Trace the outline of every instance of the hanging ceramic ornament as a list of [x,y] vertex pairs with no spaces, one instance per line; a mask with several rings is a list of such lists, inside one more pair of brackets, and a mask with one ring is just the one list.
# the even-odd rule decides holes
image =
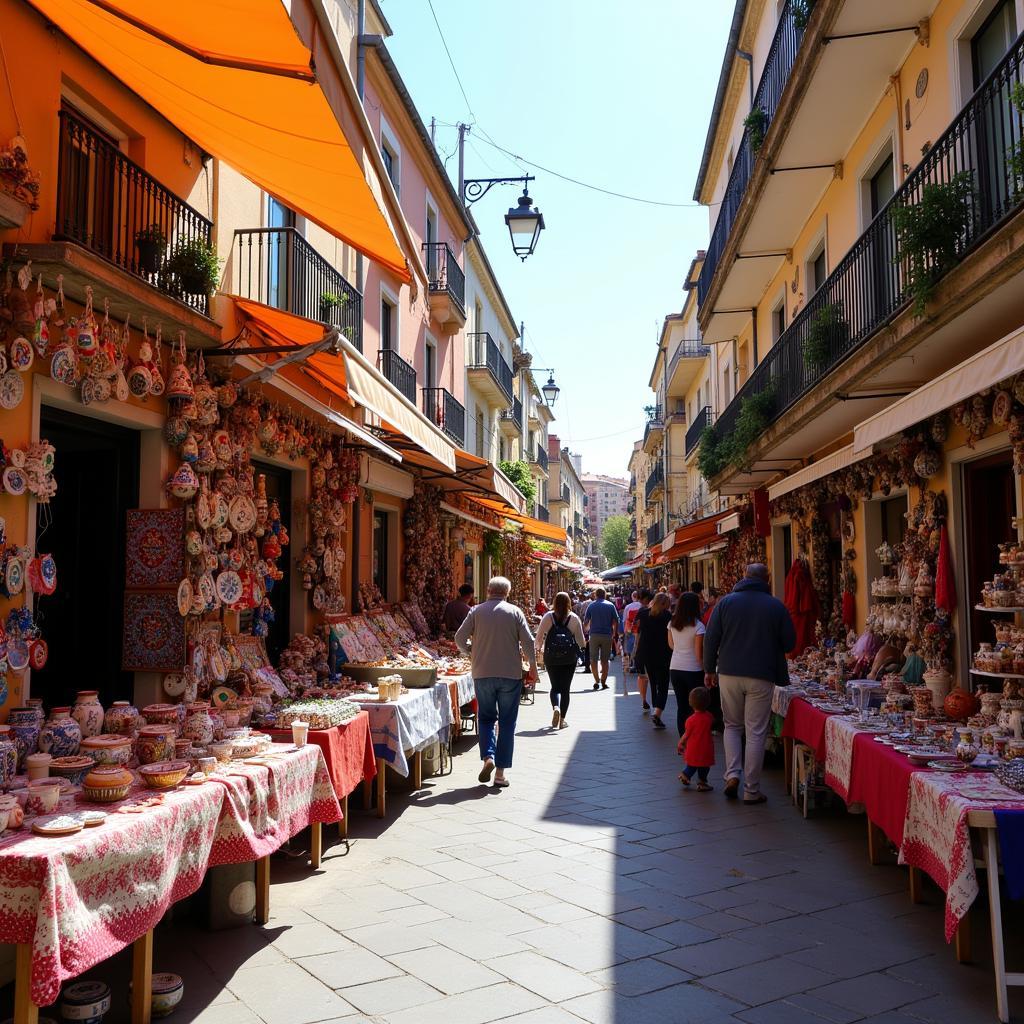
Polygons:
[[9,465],[3,470],[2,477],[3,488],[5,492],[14,496],[19,496],[24,494],[27,489],[27,477],[23,470],[13,465]]
[[190,579],[187,576],[180,581],[177,591],[177,605],[179,612],[182,617],[189,615],[192,609],[194,594],[193,587]]
[[31,559],[28,565],[27,574],[30,587],[34,593],[44,595],[52,595],[57,589],[57,570],[55,561],[51,553]]
[[24,397],[25,386],[23,378],[16,370],[10,369],[0,376],[0,408],[7,410],[12,410],[20,404]]
[[43,358],[47,355],[49,346],[49,327],[42,285],[42,273],[37,278],[37,288],[36,299],[33,309],[34,324],[33,329],[32,342],[38,355]]
[[91,360],[96,354],[98,348],[97,327],[93,311],[93,291],[91,286],[85,286],[86,300],[84,313],[74,325],[74,340],[79,358],[85,360]]
[[155,398],[164,394],[166,387],[163,373],[161,328],[158,324],[155,338],[152,362],[148,366],[152,380],[150,392]]
[[188,463],[183,462],[168,482],[168,490],[173,497],[183,500],[189,500],[195,496],[199,486],[199,482],[195,472]]
[[229,508],[229,521],[233,529],[239,533],[248,533],[255,526],[257,518],[256,506],[252,499],[246,495],[238,495],[231,502]]
[[113,388],[113,392],[118,401],[123,402],[127,402],[131,394],[127,380],[123,370],[118,369],[115,374]]
[[22,335],[13,340],[10,346],[9,359],[11,368],[23,373],[31,369],[34,359],[34,350],[30,341]]
[[232,570],[227,570],[218,574],[216,578],[216,594],[225,605],[234,605],[242,596],[243,590],[241,578],[237,572]]
[[171,399],[184,400],[191,400],[194,396],[194,388],[192,378],[185,363],[186,353],[184,331],[180,337],[180,345],[175,362],[172,367],[170,376],[167,386],[167,397]]

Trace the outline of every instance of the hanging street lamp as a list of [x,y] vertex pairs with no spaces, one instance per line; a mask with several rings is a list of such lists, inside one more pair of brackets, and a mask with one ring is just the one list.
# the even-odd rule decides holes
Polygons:
[[533,208],[532,201],[524,184],[523,195],[519,198],[517,207],[510,208],[505,218],[505,222],[509,229],[514,252],[523,261],[534,252],[541,232],[545,227],[544,218],[539,209]]

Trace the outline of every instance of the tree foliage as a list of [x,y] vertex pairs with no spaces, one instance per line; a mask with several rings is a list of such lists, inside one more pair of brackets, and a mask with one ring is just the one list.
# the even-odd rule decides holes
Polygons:
[[532,505],[536,498],[536,484],[530,471],[528,463],[522,460],[512,461],[503,460],[498,464],[501,470],[525,498],[528,504]]
[[631,521],[629,517],[624,515],[616,515],[608,518],[602,527],[600,541],[601,551],[611,566],[616,566],[621,564],[625,561],[628,550],[628,540],[631,527]]

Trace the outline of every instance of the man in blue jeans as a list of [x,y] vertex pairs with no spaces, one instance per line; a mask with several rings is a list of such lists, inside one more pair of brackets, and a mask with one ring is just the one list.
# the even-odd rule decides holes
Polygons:
[[583,618],[584,624],[588,628],[590,661],[594,680],[593,690],[600,688],[608,689],[607,678],[612,647],[619,630],[618,612],[614,604],[606,599],[606,591],[599,587],[595,593],[595,600],[588,605]]
[[524,654],[529,664],[528,680],[537,681],[537,668],[534,639],[522,609],[507,600],[511,587],[510,581],[503,577],[493,577],[488,584],[486,600],[472,609],[455,636],[457,647],[471,659],[478,709],[479,743],[483,764],[478,781],[487,784],[494,773],[494,785],[503,788],[510,785],[504,773],[512,764],[514,737],[523,678],[522,659]]

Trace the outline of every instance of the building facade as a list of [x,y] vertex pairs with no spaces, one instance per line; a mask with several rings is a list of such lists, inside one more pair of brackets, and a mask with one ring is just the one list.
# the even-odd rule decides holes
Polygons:
[[583,474],[581,478],[586,495],[585,525],[590,535],[590,547],[588,554],[594,557],[600,553],[600,537],[605,521],[612,516],[628,515],[629,497],[629,478],[623,478],[591,474]]

